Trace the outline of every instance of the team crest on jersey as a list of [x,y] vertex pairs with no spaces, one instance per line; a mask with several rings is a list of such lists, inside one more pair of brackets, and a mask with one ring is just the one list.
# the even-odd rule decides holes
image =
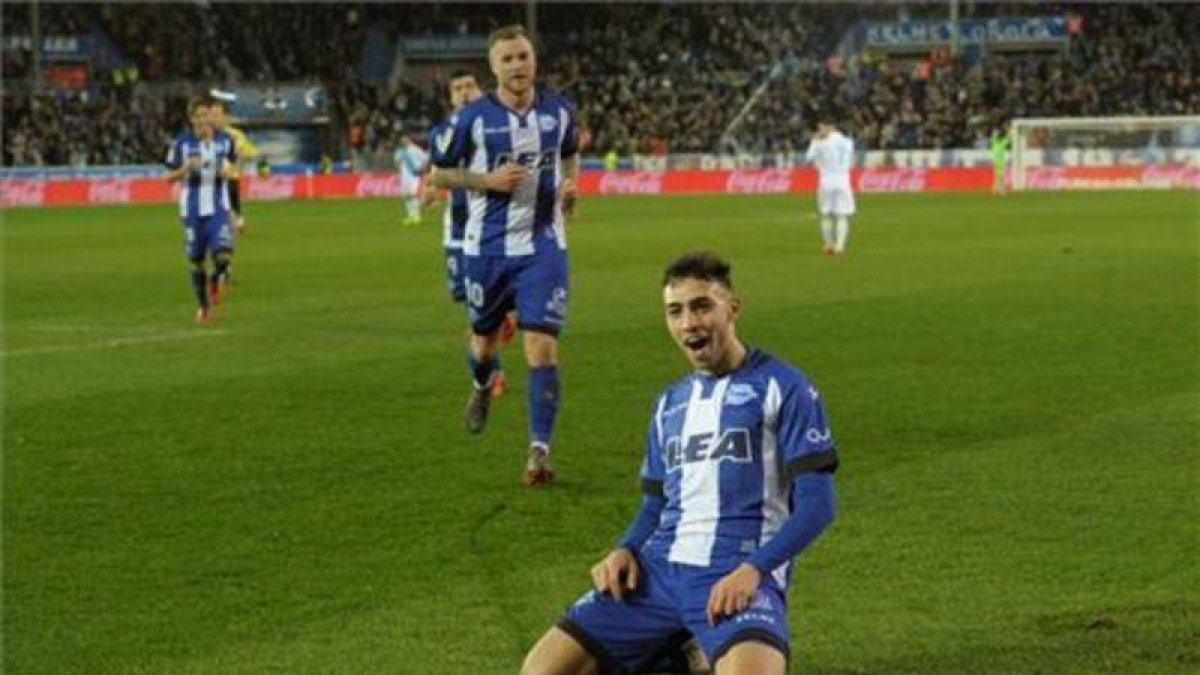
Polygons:
[[729,386],[725,394],[724,401],[725,405],[740,406],[750,402],[759,396],[751,385],[739,383],[736,383]]
[[543,132],[553,132],[557,127],[558,121],[554,116],[543,114],[538,117],[539,126]]
[[742,428],[731,428],[721,431],[719,435],[708,432],[691,435],[684,442],[677,436],[669,438],[666,445],[665,462],[667,471],[677,470],[685,464],[692,464],[706,461],[717,463],[724,461],[748,463],[752,460],[749,430]]

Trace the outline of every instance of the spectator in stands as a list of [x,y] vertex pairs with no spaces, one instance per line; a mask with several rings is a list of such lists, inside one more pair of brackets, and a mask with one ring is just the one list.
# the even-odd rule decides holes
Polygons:
[[[867,50],[855,55],[837,49],[840,39],[857,20],[896,20],[894,5],[606,4],[546,5],[539,10],[539,25],[548,53],[565,55],[545,64],[546,76],[580,104],[579,121],[592,131],[592,152],[703,152],[722,151],[723,136],[738,113],[776,65],[775,76],[732,134],[745,151],[787,152],[805,145],[816,109],[840,109],[859,148],[973,147],[983,130],[1005,119],[1036,115],[1195,114],[1200,111],[1196,66],[1200,59],[1200,8],[1183,4],[1082,4],[974,3],[974,16],[1067,15],[1069,40],[1063,53],[984,54],[974,63],[939,52],[909,63]],[[180,92],[171,102],[145,92],[145,82],[263,82],[321,80],[329,91],[333,124],[363,167],[378,156],[386,164],[387,140],[403,130],[419,133],[445,114],[434,81],[369,82],[357,74],[360,49],[372,29],[394,41],[400,34],[482,34],[498,24],[520,19],[520,6],[435,5],[417,14],[398,4],[84,4],[48,3],[41,8],[42,35],[71,35],[101,29],[137,71],[134,81],[123,68],[118,82],[104,69],[93,73],[94,89],[88,96],[38,93],[20,85],[29,75],[31,52],[14,41],[4,54],[4,164],[36,164],[156,162],[166,141],[186,123],[168,110],[183,109]],[[5,26],[30,25],[29,5],[7,2],[2,8]],[[907,7],[911,19],[944,18],[945,8],[931,4]]]

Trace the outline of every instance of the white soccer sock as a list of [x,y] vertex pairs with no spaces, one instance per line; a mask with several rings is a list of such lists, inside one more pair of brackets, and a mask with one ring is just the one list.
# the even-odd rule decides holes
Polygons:
[[415,220],[420,218],[420,200],[416,197],[406,197],[404,201],[406,210],[409,217]]
[[821,231],[824,245],[829,245],[833,243],[834,237],[834,229],[833,220],[826,216],[822,216],[821,221]]
[[837,233],[836,250],[840,252],[844,250],[849,232],[849,218],[846,216],[838,216],[837,221]]

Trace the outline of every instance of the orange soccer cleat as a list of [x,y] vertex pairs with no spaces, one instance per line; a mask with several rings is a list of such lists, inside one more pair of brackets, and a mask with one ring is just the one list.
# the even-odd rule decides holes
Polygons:
[[222,296],[222,285],[220,279],[214,278],[209,281],[208,289],[209,291],[209,301],[211,306],[217,306],[221,304]]

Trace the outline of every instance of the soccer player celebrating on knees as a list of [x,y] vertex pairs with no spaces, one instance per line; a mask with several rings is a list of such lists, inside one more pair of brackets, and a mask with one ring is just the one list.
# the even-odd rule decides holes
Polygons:
[[403,132],[400,136],[398,145],[394,153],[394,160],[399,172],[400,193],[405,205],[406,217],[402,224],[409,226],[415,226],[421,223],[421,197],[420,193],[421,177],[424,172],[429,161],[429,155],[415,143],[409,134]]
[[574,206],[578,169],[577,142],[572,109],[562,97],[534,87],[537,61],[532,43],[519,25],[496,30],[489,38],[488,60],[499,87],[456,113],[434,142],[435,182],[441,187],[468,189],[468,216],[463,239],[464,285],[472,330],[468,358],[474,384],[466,409],[466,426],[471,433],[480,433],[486,425],[491,398],[490,385],[497,367],[495,356],[499,332],[507,312],[515,308],[529,370],[528,389],[530,443],[524,476],[527,485],[547,484],[553,476],[549,458],[551,438],[559,406],[558,336],[565,323],[568,299],[565,217]]
[[743,344],[735,331],[742,305],[734,293],[729,264],[710,253],[685,255],[667,266],[662,283],[667,328],[694,371],[668,386],[653,405],[640,475],[644,493],[640,510],[615,549],[591,570],[593,585],[537,643],[525,658],[522,675],[553,675],[639,671],[657,646],[686,629],[696,637],[717,675],[782,675],[786,670],[789,643],[786,602],[793,558],[807,548],[833,520],[835,504],[833,475],[839,462],[819,394],[803,373],[782,360]]
[[[462,241],[468,215],[467,190],[459,188],[451,189],[445,208],[443,220],[443,240],[448,286],[452,301],[456,303],[465,303],[466,295],[463,277]],[[465,105],[479,99],[483,94],[473,73],[465,70],[452,72],[449,79],[449,92],[452,109],[456,112]],[[433,177],[438,167],[433,166],[423,188],[423,204],[430,207],[437,200],[437,189]],[[503,393],[505,386],[505,377],[497,359],[496,373],[492,377],[492,395],[496,396]],[[447,129],[448,121],[434,126],[429,135],[430,148],[434,148],[437,138]],[[510,339],[514,328],[511,315],[507,315],[501,330],[501,342],[506,342],[505,335]]]
[[850,174],[854,163],[853,142],[839,131],[829,116],[822,116],[817,132],[806,153],[806,160],[816,166],[819,172],[818,202],[824,253],[831,255],[844,254],[850,228],[849,219],[856,212]]
[[[191,129],[181,134],[172,142],[165,161],[167,181],[179,181],[181,185],[179,199],[181,219],[184,227],[186,255],[192,266],[191,279],[198,304],[196,319],[197,323],[206,323],[212,318],[210,305],[219,300],[219,282],[225,277],[233,252],[234,239],[229,219],[229,198],[226,182],[237,157],[232,138],[214,128],[210,115],[216,99],[196,97],[189,101],[188,110]],[[205,260],[211,254],[213,266],[211,277],[206,273]]]

